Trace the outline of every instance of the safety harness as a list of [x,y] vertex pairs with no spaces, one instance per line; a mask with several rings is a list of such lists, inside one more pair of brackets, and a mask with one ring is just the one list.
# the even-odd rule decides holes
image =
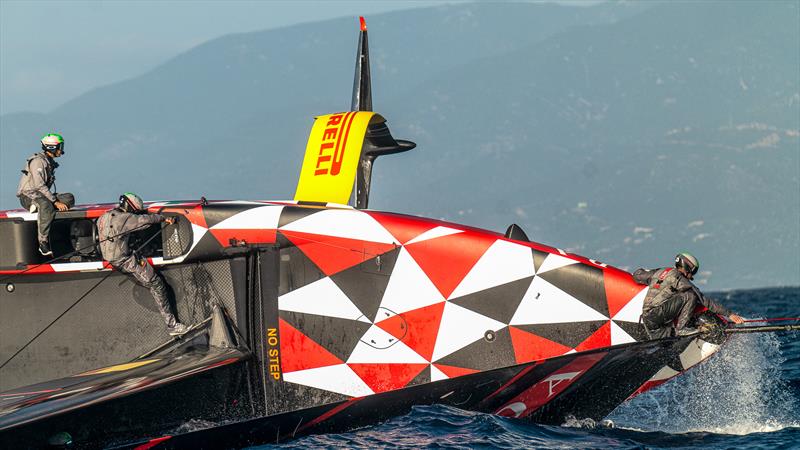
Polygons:
[[32,161],[38,158],[45,160],[47,179],[46,186],[53,189],[54,192],[58,192],[55,186],[55,169],[59,167],[58,163],[44,153],[36,153],[26,160],[26,169],[21,169],[21,173],[25,175],[26,179],[24,185],[26,188],[30,188],[31,182],[30,165]]

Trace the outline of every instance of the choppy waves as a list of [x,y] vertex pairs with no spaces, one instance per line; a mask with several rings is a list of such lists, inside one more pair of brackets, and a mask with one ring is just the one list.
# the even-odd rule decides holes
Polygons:
[[782,353],[779,338],[773,334],[734,335],[719,354],[680,377],[619,407],[609,418],[620,426],[649,431],[662,431],[671,433],[704,432],[743,435],[754,433],[775,431],[790,427],[800,427],[798,403],[782,373],[781,366],[786,360]]

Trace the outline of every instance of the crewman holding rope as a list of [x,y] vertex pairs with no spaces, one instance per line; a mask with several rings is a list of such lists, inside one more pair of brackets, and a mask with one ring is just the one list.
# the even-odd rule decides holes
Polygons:
[[49,242],[49,231],[57,210],[65,211],[74,205],[75,199],[72,193],[59,194],[50,190],[55,185],[55,171],[60,165],[53,160],[64,154],[64,140],[61,135],[54,133],[43,135],[41,142],[42,152],[33,154],[27,161],[18,186],[17,195],[21,205],[32,213],[38,211],[37,221],[38,231],[39,252],[45,256],[53,254]]
[[686,252],[682,252],[675,256],[675,268],[647,269],[640,268],[633,273],[633,279],[638,283],[650,286],[643,303],[642,321],[650,339],[656,339],[679,335],[693,334],[696,330],[687,326],[697,305],[701,304],[713,312],[725,316],[735,323],[740,324],[744,322],[743,318],[729,310],[715,301],[703,295],[700,291],[691,281],[699,268],[699,262],[694,256]]
[[165,222],[169,224],[175,223],[175,218],[146,212],[142,199],[134,193],[126,193],[120,196],[119,205],[115,208],[104,213],[97,222],[102,257],[106,260],[116,269],[131,276],[151,291],[153,297],[166,324],[168,333],[173,336],[185,334],[189,328],[176,320],[175,316],[172,312],[169,304],[165,282],[149,263],[146,258],[142,258],[129,248],[128,241],[131,232],[151,224]]

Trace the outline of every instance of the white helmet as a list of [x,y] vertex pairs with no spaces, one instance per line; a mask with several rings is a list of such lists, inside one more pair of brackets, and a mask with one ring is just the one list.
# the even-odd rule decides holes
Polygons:
[[119,206],[123,209],[127,210],[131,212],[135,212],[144,210],[144,203],[142,199],[136,193],[127,192],[120,196],[119,201]]

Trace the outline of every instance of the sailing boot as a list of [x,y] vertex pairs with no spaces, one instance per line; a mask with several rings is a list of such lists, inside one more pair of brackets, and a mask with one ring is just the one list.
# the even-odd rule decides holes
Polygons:
[[39,252],[44,256],[52,256],[53,254],[48,241],[40,241],[39,244]]
[[180,336],[186,333],[190,330],[190,328],[183,324],[179,322],[176,322],[174,326],[168,327],[167,328],[169,335],[174,336]]

